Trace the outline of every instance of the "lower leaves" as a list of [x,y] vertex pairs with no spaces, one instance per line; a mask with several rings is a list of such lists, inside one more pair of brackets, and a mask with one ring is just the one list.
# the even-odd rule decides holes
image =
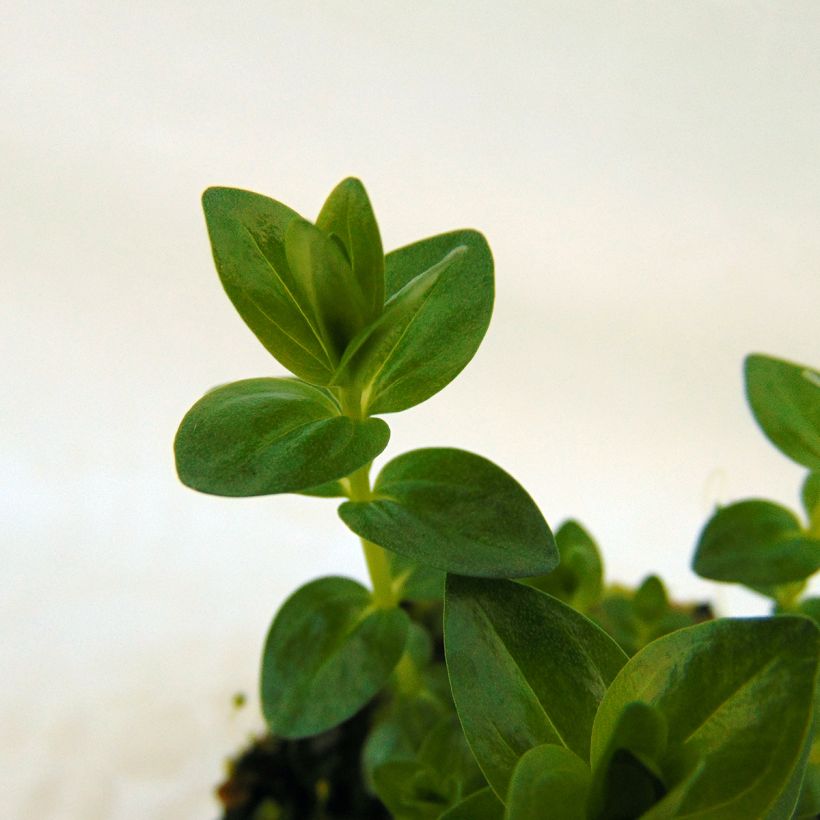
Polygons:
[[352,579],[329,577],[316,580],[302,587],[287,600],[276,616],[268,634],[262,658],[261,697],[263,712],[271,732],[288,738],[303,737],[321,732],[338,724],[362,708],[384,685],[403,653],[408,629],[408,618],[401,609],[375,609],[369,591]]

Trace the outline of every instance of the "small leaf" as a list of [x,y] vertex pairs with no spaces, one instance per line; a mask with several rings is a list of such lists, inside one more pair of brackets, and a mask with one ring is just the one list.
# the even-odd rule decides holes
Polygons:
[[342,181],[329,195],[316,221],[316,226],[327,235],[337,237],[344,249],[366,309],[367,323],[371,322],[381,313],[384,301],[384,255],[379,230],[370,201],[363,185],[358,179],[349,178]]
[[534,820],[534,818],[550,816],[564,820],[587,820],[585,807],[590,781],[590,770],[583,760],[563,745],[546,744],[530,749],[521,757],[513,772],[507,797],[505,820]]
[[636,699],[655,707],[666,718],[669,748],[681,747],[704,759],[703,768],[690,784],[681,803],[680,816],[695,815],[706,820],[761,816],[761,809],[772,805],[784,788],[800,756],[809,729],[818,652],[818,631],[812,622],[804,618],[786,616],[767,619],[723,619],[684,629],[656,640],[631,659],[610,686],[598,710],[593,728],[591,758],[593,770],[601,763],[624,707]]
[[564,601],[580,611],[585,611],[599,602],[603,592],[603,566],[600,552],[595,542],[578,522],[570,520],[561,525],[555,534],[555,538],[560,558],[560,564],[550,574],[526,580],[529,584]]
[[591,729],[595,712],[611,680],[627,659],[610,637],[583,616],[556,599],[530,587],[510,581],[494,581],[448,576],[445,603],[445,652],[456,707],[470,747],[495,793],[503,796],[518,758],[531,748],[547,743],[563,744],[584,759],[588,756]]
[[385,466],[375,483],[372,501],[345,502],[339,509],[340,518],[359,536],[411,559],[444,570],[466,575],[496,577],[521,577],[550,571],[556,565],[558,558],[552,534],[533,500],[514,479],[493,463],[472,453],[455,449],[431,448],[412,451],[398,457]]
[[216,267],[226,293],[245,322],[270,353],[289,370],[307,382],[328,385],[337,363],[321,334],[314,308],[290,268],[285,251],[285,238],[289,225],[300,216],[285,205],[259,194],[232,188],[209,188],[203,195],[203,205]]
[[820,471],[808,474],[802,486],[801,493],[801,498],[805,512],[811,521],[815,520],[820,521]]
[[813,574],[820,566],[820,540],[804,536],[798,520],[788,509],[767,501],[746,500],[720,508],[706,525],[700,537],[693,562],[694,571],[700,576],[716,580],[742,583],[751,586],[762,585],[766,586],[801,580]]
[[661,619],[668,609],[669,603],[667,593],[662,581],[656,575],[651,575],[644,580],[636,591],[633,603],[636,615],[646,623],[653,623]]
[[386,447],[390,430],[380,419],[354,420],[342,415],[336,403],[325,390],[291,379],[257,378],[237,382],[213,389],[192,407],[181,422],[174,445],[178,474],[183,483],[199,491],[222,496],[251,496],[308,490],[347,475],[369,462]]
[[496,796],[491,788],[484,788],[474,793],[440,816],[439,820],[503,820],[504,814],[504,805]]
[[493,264],[489,248],[483,237],[475,231],[464,230],[430,238],[388,254],[385,261],[387,299],[383,314],[351,343],[335,377],[334,384],[355,386],[362,394],[363,410],[370,414],[397,412],[418,404],[435,394],[456,377],[474,355],[488,327],[493,305]]
[[319,733],[339,724],[362,708],[384,685],[403,652],[409,620],[401,609],[375,609],[369,591],[353,580],[337,577],[317,579],[302,587],[287,600],[276,616],[268,634],[262,659],[261,694],[263,712],[271,732],[289,738],[303,737]]
[[820,470],[820,373],[811,368],[756,353],[747,357],[745,363],[746,390],[749,403],[759,425],[768,438],[788,457],[812,470]]

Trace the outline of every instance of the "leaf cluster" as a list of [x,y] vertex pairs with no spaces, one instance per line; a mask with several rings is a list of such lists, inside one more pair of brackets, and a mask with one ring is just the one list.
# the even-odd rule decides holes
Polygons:
[[710,579],[743,583],[775,599],[778,618],[710,620],[702,609],[672,603],[660,578],[649,575],[635,591],[606,584],[600,550],[581,524],[568,520],[554,535],[534,501],[509,473],[480,455],[453,448],[416,449],[387,461],[371,484],[371,465],[389,444],[390,426],[378,416],[408,409],[430,398],[455,378],[475,354],[489,323],[493,301],[493,260],[485,239],[475,231],[457,229],[385,254],[372,208],[362,183],[347,178],[333,190],[313,223],[270,197],[225,187],[206,190],[203,203],[216,268],[229,299],[257,339],[294,376],[247,379],[210,390],[185,414],[174,442],[178,475],[191,488],[220,496],[253,496],[292,492],[341,500],[338,516],[361,540],[373,588],[343,577],[318,578],[297,590],[275,614],[263,650],[260,693],[269,732],[288,743],[321,736],[368,710],[368,728],[360,756],[364,786],[399,820],[618,820],[630,818],[788,818],[814,816],[820,791],[813,724],[818,658],[817,601],[799,599],[803,584],[820,566],[820,373],[762,355],[746,362],[747,398],[766,436],[789,457],[811,470],[802,489],[807,522],[772,502],[749,500],[718,510],[700,534],[694,569]]

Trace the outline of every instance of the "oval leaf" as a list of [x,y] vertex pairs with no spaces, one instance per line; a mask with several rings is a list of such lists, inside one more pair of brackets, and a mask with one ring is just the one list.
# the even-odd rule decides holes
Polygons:
[[443,448],[412,450],[387,464],[376,480],[371,501],[345,502],[339,509],[340,518],[359,536],[414,560],[440,569],[465,575],[491,577],[521,577],[548,572],[557,564],[558,558],[552,534],[533,500],[512,477],[488,460],[466,451]]
[[297,213],[281,203],[259,194],[237,189],[216,187],[207,189],[203,195],[203,206],[216,267],[225,290],[242,318],[269,352],[286,368],[304,380],[318,384],[328,384],[338,362],[322,335],[314,308],[304,288],[290,269],[285,248],[285,236],[292,221],[300,218]]
[[788,457],[812,470],[820,470],[820,372],[811,368],[756,353],[747,357],[745,363],[746,390],[749,403],[759,425],[770,441]]
[[565,604],[533,588],[510,581],[490,581],[448,575],[445,602],[445,652],[455,703],[468,741],[485,776],[498,795],[503,796],[518,759],[531,748],[547,743],[562,744],[584,759],[588,757],[591,730],[595,713],[608,685],[626,661],[625,654],[606,633]]
[[784,789],[801,753],[810,725],[818,649],[818,629],[807,618],[786,616],[768,619],[724,619],[684,629],[654,641],[629,661],[609,688],[601,704],[593,728],[591,759],[594,770],[604,756],[623,709],[632,701],[642,701],[655,707],[666,719],[669,748],[683,746],[703,759],[704,765],[687,790],[679,811],[682,817],[693,813],[704,820],[760,817]]
[[264,716],[272,733],[289,738],[306,737],[332,728],[357,712],[382,688],[403,652],[409,620],[401,609],[375,609],[369,591],[353,580],[339,577],[327,577],[312,582],[302,587],[288,599],[276,615],[268,634],[263,654],[261,676],[261,699]]
[[797,518],[789,510],[768,501],[746,500],[719,509],[706,525],[699,539],[693,562],[693,569],[698,575],[715,580],[753,585],[769,585],[801,580],[813,574],[820,566],[820,540],[804,536]]
[[342,415],[334,400],[322,389],[291,379],[259,378],[236,382],[214,389],[197,402],[185,416],[177,433],[174,445],[178,474],[183,483],[199,491],[222,496],[251,496],[308,490],[349,474],[370,461],[386,447],[390,428],[380,419],[354,420]]
[[453,380],[474,355],[489,325],[494,295],[492,256],[485,239],[475,231],[464,230],[433,237],[387,254],[385,273],[388,300],[380,317],[352,342],[340,365],[334,383],[354,386],[362,393],[363,411],[372,414],[395,412],[411,407],[429,398]]
[[507,797],[505,820],[531,820],[535,818],[551,816],[563,820],[587,820],[585,806],[590,783],[590,770],[583,760],[564,746],[546,744],[531,749],[522,756],[513,772]]
[[329,195],[316,221],[316,226],[329,236],[337,238],[344,250],[365,305],[367,321],[372,321],[381,313],[384,301],[384,254],[378,227],[366,190],[358,179],[349,178],[342,181]]

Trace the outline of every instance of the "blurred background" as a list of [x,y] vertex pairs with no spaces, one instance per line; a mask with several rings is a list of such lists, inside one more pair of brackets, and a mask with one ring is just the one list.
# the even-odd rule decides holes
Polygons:
[[[570,515],[583,521],[604,549],[608,578],[632,583],[660,570],[678,598],[712,598],[724,614],[763,613],[764,599],[696,579],[688,568],[693,544],[715,503],[753,495],[795,506],[802,473],[759,434],[742,397],[741,359],[754,349],[815,366],[820,362],[820,5],[813,2],[395,2],[51,2],[4,5],[0,38],[0,249],[2,253],[0,439],[0,547],[2,551],[1,803],[4,817],[72,820],[216,817],[212,788],[222,775],[224,759],[262,726],[255,694],[259,653],[271,616],[287,594],[320,573],[366,577],[356,540],[336,518],[334,502],[297,497],[227,500],[196,494],[177,483],[170,445],[182,414],[207,389],[222,382],[283,372],[248,331],[223,293],[212,263],[198,196],[209,184],[243,187],[269,194],[313,219],[332,186],[349,174],[365,180],[388,249],[459,226],[482,229],[495,252],[497,307],[484,345],[459,379],[424,405],[389,419],[393,432],[387,458],[419,445],[470,448],[500,463],[528,488],[554,527]],[[239,713],[230,704],[236,691],[250,696]]]

